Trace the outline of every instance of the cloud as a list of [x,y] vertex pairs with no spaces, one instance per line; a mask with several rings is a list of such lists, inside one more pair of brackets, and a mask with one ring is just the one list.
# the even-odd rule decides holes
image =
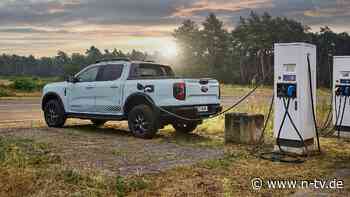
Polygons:
[[[0,46],[2,50],[7,49],[12,52],[17,50],[26,53],[31,50],[33,54],[55,53],[55,48],[76,52],[92,45],[98,45],[102,48],[120,47],[126,49],[136,47],[140,49],[157,50],[162,44],[164,38],[171,39],[171,32],[181,23],[184,18],[189,18],[198,22],[202,22],[209,12],[214,12],[229,27],[234,27],[237,23],[240,16],[247,17],[252,10],[258,13],[268,12],[273,16],[283,16],[295,19],[318,30],[320,26],[329,26],[339,31],[350,31],[348,19],[350,15],[350,0],[344,0],[225,0],[0,0]],[[141,40],[148,40],[146,43]],[[45,43],[48,46],[46,50]]]
[[72,23],[91,24],[108,25],[113,24],[148,25],[173,24],[177,21],[167,17],[178,4],[186,0],[175,1],[177,0],[149,0],[145,1],[135,0],[73,0],[52,0],[44,1],[22,0],[18,0],[16,1],[6,1],[0,4],[0,24],[5,25],[17,24],[20,25],[34,25],[57,26],[68,25]]
[[310,17],[323,18],[327,18],[340,16],[343,17],[350,16],[350,2],[344,2],[340,4],[335,4],[335,6],[331,7],[316,7],[315,9],[307,10],[304,13],[304,15]]
[[273,7],[273,5],[270,0],[251,0],[239,1],[235,1],[229,0],[231,1],[223,0],[215,1],[205,0],[202,0],[195,2],[191,5],[188,7],[183,7],[177,8],[175,12],[171,16],[178,17],[189,17],[195,15],[199,13],[206,12],[204,13],[213,12],[217,13],[220,12],[235,12],[244,10],[248,9],[252,10],[253,9],[265,8],[269,7]]
[[47,30],[35,28],[29,27],[16,27],[14,28],[0,28],[0,33],[32,33],[43,33],[47,34],[58,33],[69,33],[68,31],[64,30]]

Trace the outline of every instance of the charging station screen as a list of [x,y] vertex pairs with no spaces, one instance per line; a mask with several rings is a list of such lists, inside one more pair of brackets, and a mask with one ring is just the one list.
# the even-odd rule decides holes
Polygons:
[[285,64],[283,65],[285,72],[295,72],[296,70],[296,64]]

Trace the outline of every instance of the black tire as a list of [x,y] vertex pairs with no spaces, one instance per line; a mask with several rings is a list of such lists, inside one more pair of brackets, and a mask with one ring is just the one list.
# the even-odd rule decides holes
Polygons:
[[128,117],[128,123],[130,131],[132,132],[134,136],[145,139],[150,139],[154,137],[158,130],[156,127],[156,121],[155,114],[152,109],[152,108],[146,105],[137,105],[129,112]]
[[66,119],[65,112],[63,107],[58,100],[54,99],[47,102],[44,107],[44,115],[46,124],[50,127],[60,128],[63,127],[66,121]]
[[103,120],[91,119],[93,120],[89,120],[93,123],[94,126],[100,127],[98,126],[102,126],[108,121]]
[[172,123],[172,125],[177,132],[188,133],[192,132],[197,128],[198,124],[197,122],[183,122],[180,121]]

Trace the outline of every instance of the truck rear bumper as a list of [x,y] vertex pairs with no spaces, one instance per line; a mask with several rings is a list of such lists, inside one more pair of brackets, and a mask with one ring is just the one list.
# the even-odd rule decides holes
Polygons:
[[[188,118],[205,118],[218,113],[222,111],[222,106],[219,105],[221,104],[210,104],[206,105],[201,105],[181,106],[171,106],[161,107],[164,109],[168,111],[176,114],[183,117]],[[165,112],[160,112],[161,116],[163,119],[166,118],[176,118],[171,115]],[[199,112],[198,109],[198,107],[203,107],[201,106],[206,106],[208,107],[208,111],[203,112]]]

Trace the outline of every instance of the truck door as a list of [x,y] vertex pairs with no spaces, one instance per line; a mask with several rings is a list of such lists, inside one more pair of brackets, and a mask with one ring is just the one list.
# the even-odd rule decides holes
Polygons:
[[96,91],[96,113],[100,114],[117,115],[121,115],[122,111],[121,102],[123,90],[123,83],[120,79],[123,71],[124,65],[122,64],[110,64],[100,67],[99,73],[97,77],[96,88],[95,93]]
[[75,113],[94,113],[95,111],[95,97],[96,79],[98,72],[99,68],[97,67],[92,67],[84,71],[77,76],[78,82],[74,83],[71,83],[68,89],[67,95],[69,99],[68,98],[69,106],[69,111]]

